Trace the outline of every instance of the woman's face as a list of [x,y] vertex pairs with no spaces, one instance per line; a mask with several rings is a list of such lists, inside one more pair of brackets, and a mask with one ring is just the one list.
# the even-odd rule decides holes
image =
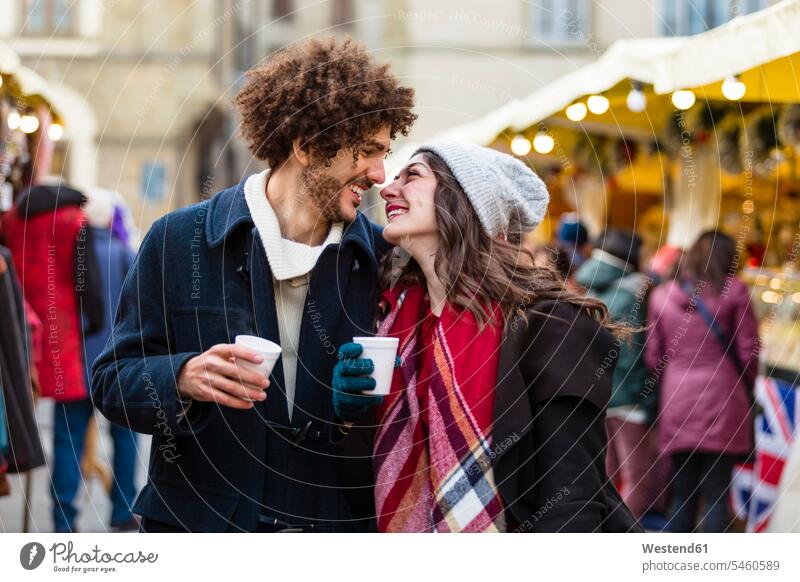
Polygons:
[[383,232],[384,239],[393,244],[398,245],[412,253],[412,247],[423,242],[429,243],[437,241],[439,235],[435,207],[435,192],[437,185],[437,179],[421,153],[412,157],[390,184],[381,190],[380,195],[386,202],[385,209],[388,223]]

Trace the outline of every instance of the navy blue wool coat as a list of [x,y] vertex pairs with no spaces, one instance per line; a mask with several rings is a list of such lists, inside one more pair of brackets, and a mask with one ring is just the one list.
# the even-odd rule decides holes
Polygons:
[[327,246],[313,269],[301,329],[293,422],[288,420],[281,360],[273,371],[267,399],[244,412],[210,403],[193,402],[185,419],[175,419],[182,405],[177,398],[176,379],[186,361],[218,343],[232,343],[237,334],[253,334],[280,343],[270,267],[245,200],[243,182],[199,204],[167,214],[153,224],[124,283],[112,335],[93,367],[93,400],[100,411],[113,422],[153,435],[148,482],[132,509],[146,519],[189,531],[256,531],[259,518],[335,531],[363,531],[372,528],[374,510],[368,456],[347,454],[358,433],[342,438],[333,412],[330,383],[338,345],[372,332],[377,296],[377,266],[387,247],[379,229],[360,214],[346,227],[340,244]]

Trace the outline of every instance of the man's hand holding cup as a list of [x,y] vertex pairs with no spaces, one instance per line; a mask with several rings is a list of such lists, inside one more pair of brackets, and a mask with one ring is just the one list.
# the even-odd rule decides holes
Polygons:
[[205,352],[189,360],[184,366],[179,374],[177,386],[180,396],[202,402],[213,402],[236,409],[251,409],[255,402],[266,400],[266,389],[270,384],[268,378],[275,363],[280,354],[280,347],[273,343],[253,336],[237,336],[235,344],[217,344]]

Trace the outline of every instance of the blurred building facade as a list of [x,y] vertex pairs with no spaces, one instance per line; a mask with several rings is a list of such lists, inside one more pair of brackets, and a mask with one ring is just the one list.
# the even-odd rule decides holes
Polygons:
[[770,4],[774,0],[494,0],[440,0],[434,3],[417,0],[169,0],[143,3],[137,0],[0,0],[0,37],[20,55],[24,63],[63,90],[74,110],[62,147],[64,175],[79,187],[97,185],[121,190],[143,228],[166,211],[198,200],[258,169],[236,138],[236,116],[230,104],[245,71],[287,44],[313,35],[349,35],[366,43],[378,58],[392,62],[396,74],[416,89],[419,120],[410,139],[421,141],[442,130],[470,121],[595,59],[616,39],[694,34]]
[[129,202],[134,215],[144,228],[169,209],[193,202],[201,196],[204,188],[213,193],[215,180],[236,180],[230,173],[234,163],[227,157],[218,158],[209,153],[232,134],[234,126],[224,94],[225,78],[223,48],[234,43],[226,35],[236,11],[212,0],[170,1],[144,3],[133,0],[0,0],[0,37],[19,55],[23,63],[47,79],[61,93],[71,96],[65,115],[65,135],[61,145],[65,178],[79,187],[99,185],[121,191]]

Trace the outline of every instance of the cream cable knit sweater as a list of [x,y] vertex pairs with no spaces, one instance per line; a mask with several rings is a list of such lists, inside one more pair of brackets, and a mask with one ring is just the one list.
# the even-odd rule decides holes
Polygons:
[[244,187],[246,201],[265,249],[272,273],[283,365],[289,419],[292,419],[298,365],[302,365],[298,351],[300,331],[311,272],[325,246],[340,243],[344,226],[341,222],[333,224],[323,245],[313,247],[283,238],[277,217],[266,196],[266,188],[269,170],[248,177]]

